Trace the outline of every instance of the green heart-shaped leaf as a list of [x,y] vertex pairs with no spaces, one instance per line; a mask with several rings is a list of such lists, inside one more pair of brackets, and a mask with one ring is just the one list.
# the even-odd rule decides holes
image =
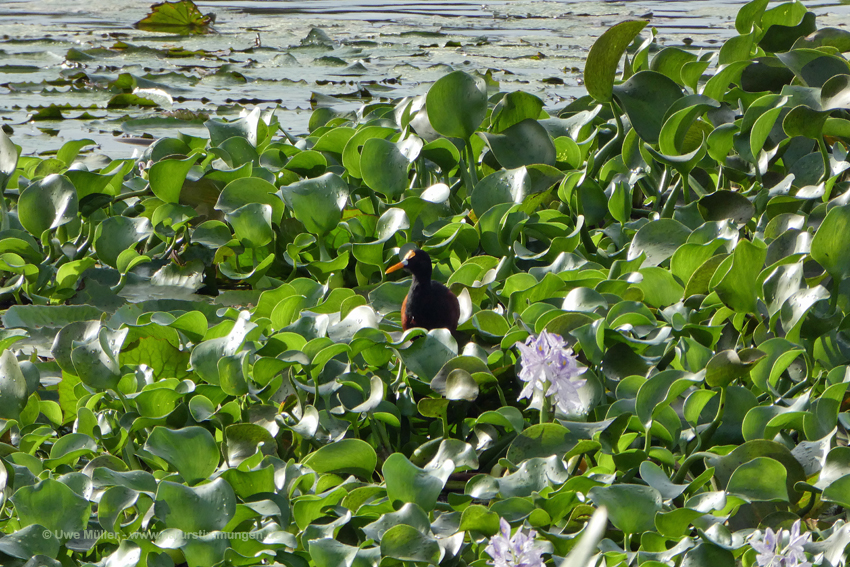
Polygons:
[[195,532],[219,530],[225,527],[235,513],[236,499],[234,491],[223,478],[218,478],[213,481],[193,488],[168,481],[161,481],[157,489],[154,507],[156,516],[169,528],[176,528],[186,532]]
[[484,119],[487,108],[487,93],[486,86],[483,80],[472,76],[462,71],[455,71],[437,80],[429,89],[426,99],[427,114],[431,124],[436,131],[445,136],[459,138],[466,140],[478,129]]
[[34,236],[38,238],[45,230],[52,229],[70,222],[76,218],[79,204],[76,190],[70,180],[64,176],[52,174],[30,185],[21,193],[18,204],[18,213],[21,224]]
[[145,449],[151,453],[161,458],[174,467],[187,483],[194,484],[206,479],[215,471],[219,462],[219,451],[214,439],[210,433],[204,427],[191,426],[180,429],[170,429],[163,427],[155,427],[151,433],[145,445]]

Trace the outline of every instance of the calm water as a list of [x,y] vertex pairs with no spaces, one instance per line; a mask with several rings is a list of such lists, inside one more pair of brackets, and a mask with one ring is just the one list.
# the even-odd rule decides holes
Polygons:
[[[658,31],[659,46],[674,45],[702,52],[716,49],[734,33],[734,18],[742,0],[533,1],[529,0],[312,0],[296,2],[273,0],[208,0],[196,2],[204,13],[216,13],[215,34],[190,38],[137,31],[132,24],[147,15],[151,0],[1,0],[0,5],[0,119],[27,154],[57,150],[66,140],[86,137],[97,141],[100,151],[113,157],[128,157],[149,141],[141,137],[174,135],[175,129],[196,135],[207,134],[201,123],[208,116],[236,116],[244,106],[274,107],[286,128],[296,133],[306,132],[312,100],[321,95],[337,97],[322,101],[345,111],[358,107],[364,97],[393,98],[424,93],[433,81],[452,69],[490,71],[503,90],[524,90],[540,96],[552,111],[584,92],[580,75],[589,46],[608,27],[626,18],[646,18]],[[133,75],[140,85],[158,89],[172,98],[160,108],[112,108],[108,104],[116,91],[112,85],[122,73]],[[848,25],[850,5],[834,2],[805,3],[818,16],[818,27]],[[302,46],[302,41],[314,26],[323,29],[333,42],[326,46]],[[195,124],[176,121],[170,115],[189,112],[203,113]]]

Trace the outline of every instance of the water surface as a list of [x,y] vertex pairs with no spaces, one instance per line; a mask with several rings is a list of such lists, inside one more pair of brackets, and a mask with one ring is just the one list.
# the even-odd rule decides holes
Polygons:
[[[312,0],[295,2],[275,0],[214,0],[197,2],[202,11],[216,13],[215,35],[188,37],[162,35],[133,29],[132,24],[147,15],[149,0],[90,0],[72,3],[65,0],[5,0],[0,10],[0,119],[27,154],[56,151],[66,140],[87,137],[98,143],[96,151],[114,157],[130,157],[155,136],[173,135],[176,130],[200,136],[207,134],[202,122],[209,117],[236,116],[246,107],[275,107],[284,127],[297,134],[307,130],[311,103],[328,104],[342,110],[355,109],[365,98],[393,98],[424,93],[432,82],[453,68],[489,72],[503,90],[524,90],[539,95],[553,112],[584,92],[581,80],[584,59],[595,38],[613,24],[628,18],[647,18],[658,33],[658,46],[675,45],[701,52],[717,49],[734,31],[734,17],[743,2],[735,0],[584,2],[512,0],[446,2],[441,0]],[[121,74],[132,74],[139,86],[163,91],[173,100],[158,99],[159,107],[108,108]],[[850,19],[850,6],[833,1],[806,4],[818,17],[818,26],[845,26]],[[321,28],[332,41],[326,45],[302,43],[313,27]],[[336,100],[321,99],[317,95],[336,96]]]

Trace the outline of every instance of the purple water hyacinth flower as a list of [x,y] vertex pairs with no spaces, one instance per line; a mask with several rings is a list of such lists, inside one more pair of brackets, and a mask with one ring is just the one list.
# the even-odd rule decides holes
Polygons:
[[751,547],[758,552],[756,560],[759,567],[811,567],[811,562],[807,561],[803,549],[803,545],[809,542],[811,537],[810,533],[800,535],[801,525],[799,518],[792,526],[790,531],[782,530],[775,532],[770,528],[766,529],[764,535],[757,531],[750,543]]
[[574,353],[561,336],[543,330],[537,337],[529,336],[525,343],[516,342],[516,346],[521,354],[521,370],[518,377],[526,383],[518,398],[531,398],[536,391],[553,398],[559,408],[565,413],[579,413],[583,408],[579,398],[578,389],[585,384],[586,380],[577,378],[587,370],[578,366]]
[[485,550],[492,559],[491,565],[495,567],[543,567],[544,563],[542,557],[543,549],[535,543],[536,530],[529,530],[519,529],[512,537],[510,524],[502,517],[500,523],[500,533],[493,536]]

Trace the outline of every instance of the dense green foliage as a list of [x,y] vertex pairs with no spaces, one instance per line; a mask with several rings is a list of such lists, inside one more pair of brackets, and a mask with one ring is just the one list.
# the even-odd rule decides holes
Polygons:
[[[584,78],[589,94],[550,117],[539,98],[523,92],[502,93],[490,77],[455,71],[438,80],[424,97],[365,104],[356,115],[319,107],[304,138],[284,137],[272,113],[255,110],[234,121],[208,121],[209,140],[184,135],[156,140],[139,160],[118,160],[92,172],[76,160],[88,139],[66,144],[54,157],[25,157],[0,131],[0,298],[3,302],[0,373],[0,560],[3,566],[260,565],[347,567],[406,565],[482,566],[501,519],[535,528],[549,565],[585,565],[590,554],[611,565],[751,566],[757,555],[746,539],[755,530],[786,528],[802,517],[815,542],[805,548],[814,562],[838,567],[850,538],[850,465],[848,396],[850,345],[850,183],[847,178],[850,131],[850,32],[816,28],[814,16],[797,1],[766,10],[767,0],[754,0],[738,13],[737,35],[711,55],[658,47],[642,21],[622,22],[599,38],[588,57]],[[580,414],[568,415],[521,401],[517,343],[543,330],[565,337],[585,367]],[[462,302],[460,332],[400,330],[398,312],[410,282],[383,271],[415,245],[435,259],[435,278],[447,282]],[[587,521],[599,506],[607,507],[609,525]]]

